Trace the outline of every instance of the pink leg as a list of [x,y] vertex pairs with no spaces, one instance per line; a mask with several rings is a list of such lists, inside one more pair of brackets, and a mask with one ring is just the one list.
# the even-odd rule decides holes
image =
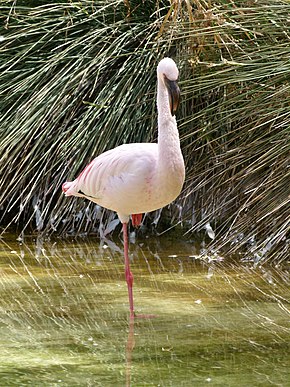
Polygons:
[[128,288],[129,301],[130,309],[130,317],[134,317],[133,294],[133,288],[132,290],[133,282],[133,275],[131,271],[130,270],[130,266],[128,252],[128,240],[127,223],[123,223],[123,229],[124,247],[125,267],[125,276]]

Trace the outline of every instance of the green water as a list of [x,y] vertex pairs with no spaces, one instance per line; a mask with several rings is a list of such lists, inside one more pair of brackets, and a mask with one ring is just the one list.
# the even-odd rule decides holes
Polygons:
[[127,289],[124,279],[121,241],[101,242],[96,238],[80,240],[58,240],[44,242],[40,239],[26,238],[21,244],[15,241],[15,236],[5,236],[1,243],[0,278],[0,386],[206,386],[290,386],[290,375],[289,272],[280,268],[253,268],[251,264],[234,264],[210,255],[200,260],[200,249],[191,242],[172,241],[164,237],[138,240],[130,246],[134,279],[135,308],[138,313],[155,314],[154,318],[129,321]]

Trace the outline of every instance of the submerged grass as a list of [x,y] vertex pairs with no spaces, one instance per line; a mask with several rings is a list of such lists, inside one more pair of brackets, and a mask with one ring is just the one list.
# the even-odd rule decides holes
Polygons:
[[[105,1],[92,2],[85,0],[48,3],[44,1],[24,2],[3,1],[0,7],[1,29],[0,89],[1,147],[0,182],[1,186],[0,201],[3,211],[2,224],[18,223],[21,228],[75,233],[110,230],[115,215],[90,203],[62,197],[60,186],[63,182],[76,176],[93,157],[108,149],[125,142],[151,141],[156,139],[155,74],[157,62],[165,55],[174,57],[180,69],[180,83],[183,99],[178,116],[182,147],[187,165],[187,180],[183,194],[169,209],[172,222],[181,222],[188,232],[201,231],[209,222],[216,231],[216,246],[230,245],[233,250],[245,246],[250,259],[284,261],[287,257],[288,246],[286,236],[289,229],[289,53],[289,2],[279,0],[218,2],[200,1],[173,2]],[[151,216],[155,225],[159,222],[159,212]],[[165,219],[169,214],[163,209],[160,220]]]

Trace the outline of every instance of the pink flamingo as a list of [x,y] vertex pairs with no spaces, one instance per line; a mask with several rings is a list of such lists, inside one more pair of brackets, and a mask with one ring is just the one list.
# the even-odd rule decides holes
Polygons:
[[73,182],[64,182],[62,189],[66,196],[76,196],[88,199],[108,209],[116,211],[123,227],[125,269],[125,275],[128,288],[130,311],[130,317],[134,317],[133,292],[133,277],[130,267],[128,253],[128,236],[127,227],[131,214],[133,226],[139,226],[142,220],[142,214],[162,208],[172,202],[180,193],[184,182],[185,174],[184,162],[180,147],[179,135],[175,115],[179,102],[180,92],[177,84],[178,70],[174,61],[169,58],[163,58],[157,66],[157,99],[158,121],[158,143],[136,143],[124,144],[103,153],[94,159],[80,174]]

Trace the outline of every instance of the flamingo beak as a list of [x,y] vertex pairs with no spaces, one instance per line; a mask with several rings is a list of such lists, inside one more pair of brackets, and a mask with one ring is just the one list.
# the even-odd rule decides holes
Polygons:
[[179,105],[180,97],[180,91],[177,81],[172,81],[165,77],[164,76],[166,86],[168,91],[170,107],[172,116],[174,116],[176,112]]

